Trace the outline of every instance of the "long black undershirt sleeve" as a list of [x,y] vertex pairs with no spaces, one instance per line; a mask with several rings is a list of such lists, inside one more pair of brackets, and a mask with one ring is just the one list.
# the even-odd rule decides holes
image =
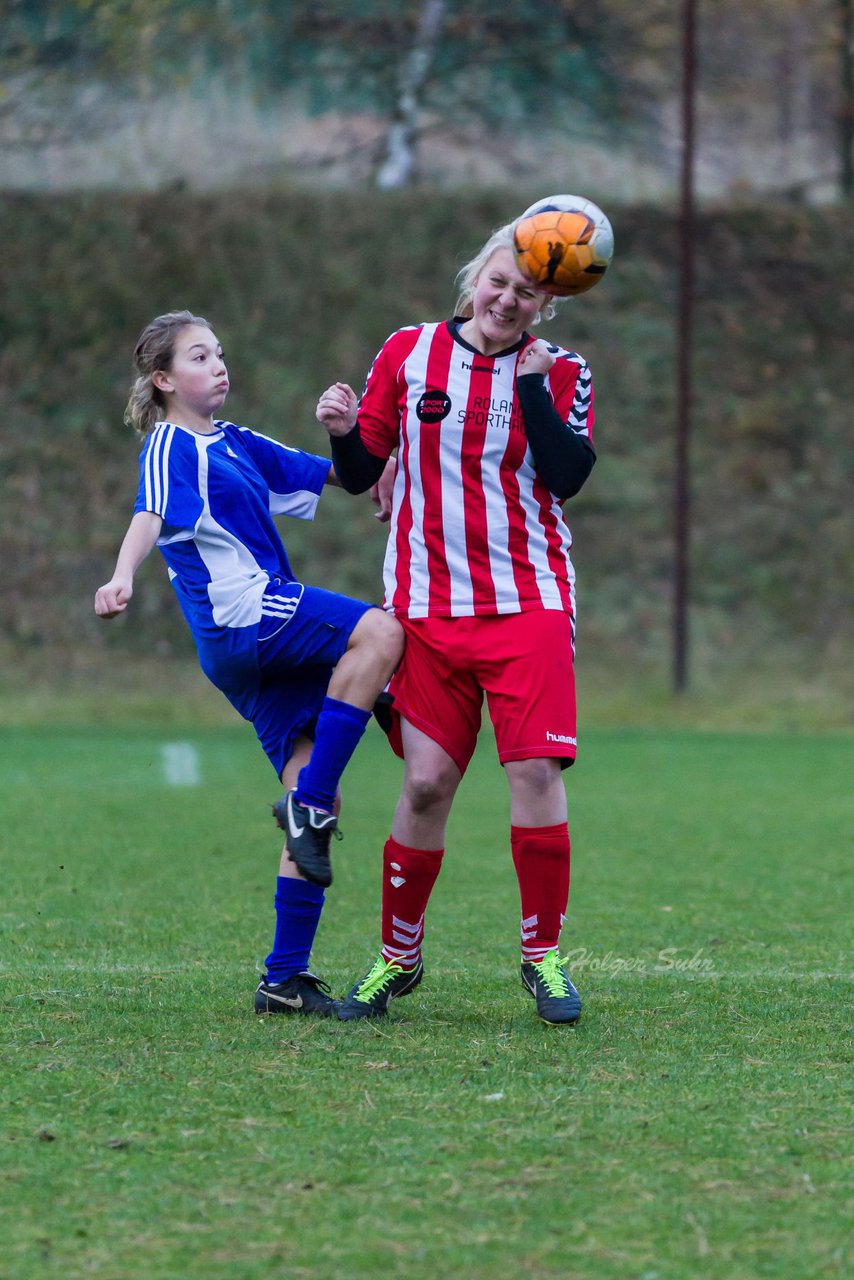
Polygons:
[[546,389],[543,374],[532,373],[520,376],[517,380],[517,392],[528,440],[537,470],[548,488],[561,500],[569,498],[578,493],[588,477],[596,460],[595,450],[587,438],[573,431],[560,417]]
[[335,472],[343,488],[350,494],[359,494],[366,491],[379,480],[386,465],[385,460],[371,453],[362,442],[358,424],[345,436],[330,436],[331,450]]
[[[550,491],[562,500],[574,496],[581,488],[591,472],[596,459],[595,451],[586,437],[577,434],[560,418],[546,390],[543,375],[527,374],[517,378],[517,391],[526,429],[526,433],[537,469]],[[362,442],[358,425],[345,436],[331,436],[331,451],[336,474],[343,488],[351,494],[363,493],[379,480],[385,466],[385,460],[371,453]]]

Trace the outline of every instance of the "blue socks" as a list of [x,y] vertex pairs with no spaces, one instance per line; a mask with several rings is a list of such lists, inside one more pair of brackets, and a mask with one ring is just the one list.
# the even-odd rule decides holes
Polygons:
[[371,716],[371,712],[326,696],[317,722],[314,743],[309,763],[300,771],[296,791],[296,798],[299,803],[328,811],[333,810],[340,779],[363,734]]
[[[363,735],[372,713],[326,696],[317,722],[314,745],[309,763],[300,771],[296,792],[299,803],[332,812],[334,807],[340,778]],[[278,983],[309,968],[310,955],[322,911],[325,895],[322,887],[303,879],[278,876],[275,896],[276,926],[273,947],[265,962],[267,977],[271,983]]]
[[278,983],[295,974],[308,971],[311,950],[319,923],[324,901],[324,891],[322,887],[301,879],[278,876],[277,881],[275,903],[277,920],[273,948],[265,962],[268,981]]

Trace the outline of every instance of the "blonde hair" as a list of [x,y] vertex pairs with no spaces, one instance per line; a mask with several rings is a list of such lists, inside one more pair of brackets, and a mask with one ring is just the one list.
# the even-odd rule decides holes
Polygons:
[[[495,252],[504,249],[514,250],[513,233],[517,222],[513,221],[495,230],[490,237],[470,261],[461,268],[456,277],[456,282],[459,292],[455,310],[455,314],[462,317],[470,318],[473,313],[473,298],[476,286],[477,278]],[[548,296],[533,322],[537,324],[542,320],[552,320],[556,313],[558,300]]]
[[141,333],[134,351],[134,366],[137,373],[124,414],[124,422],[143,437],[151,432],[165,404],[162,394],[152,383],[153,372],[170,370],[177,336],[182,330],[191,326],[210,328],[208,321],[186,310],[164,313],[152,320]]

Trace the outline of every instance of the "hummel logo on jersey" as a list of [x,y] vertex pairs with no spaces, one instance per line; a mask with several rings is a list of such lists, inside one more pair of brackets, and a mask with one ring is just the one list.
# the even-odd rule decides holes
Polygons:
[[563,744],[577,746],[577,738],[572,736],[559,734],[555,734],[547,730],[545,736],[547,741],[552,742],[558,742]]
[[491,364],[487,365],[469,364],[461,360],[461,365],[462,369],[475,372],[483,372],[487,373],[500,374],[501,370]]

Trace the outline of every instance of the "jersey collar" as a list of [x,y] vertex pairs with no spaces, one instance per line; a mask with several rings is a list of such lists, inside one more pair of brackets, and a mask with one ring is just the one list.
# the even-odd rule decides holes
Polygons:
[[214,420],[215,431],[211,432],[199,432],[178,423],[173,423],[168,420],[158,420],[155,424],[155,429],[162,426],[169,426],[191,435],[197,438],[212,440],[220,438],[223,433],[223,429],[226,424],[225,420]]
[[530,335],[525,330],[516,343],[507,348],[487,356],[465,340],[459,333],[459,326],[464,323],[468,317],[456,316],[446,322],[446,327],[455,343],[483,359],[499,359],[518,352],[531,341]]

